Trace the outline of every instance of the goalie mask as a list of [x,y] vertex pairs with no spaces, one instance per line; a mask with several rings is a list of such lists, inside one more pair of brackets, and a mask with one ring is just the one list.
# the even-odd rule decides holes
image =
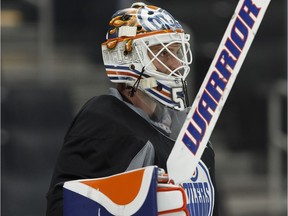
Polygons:
[[131,87],[131,97],[138,88],[164,105],[177,110],[184,110],[187,105],[187,101],[186,84],[185,80],[190,70],[189,64],[192,64],[192,55],[189,42],[190,36],[184,33],[182,26],[166,11],[158,7],[147,5],[143,3],[135,3],[129,8],[117,11],[112,17],[106,37],[106,42],[102,43],[102,54],[106,72],[110,80],[114,83],[125,83],[127,87]]

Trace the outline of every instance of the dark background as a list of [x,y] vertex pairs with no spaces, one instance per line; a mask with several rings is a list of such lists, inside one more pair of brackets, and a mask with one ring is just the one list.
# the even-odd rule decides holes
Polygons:
[[[67,128],[82,104],[92,96],[105,93],[110,84],[106,76],[102,62],[100,45],[105,39],[106,29],[111,16],[118,9],[130,6],[133,1],[107,0],[101,3],[97,1],[59,0],[55,1],[19,0],[2,0],[1,17],[2,38],[1,99],[1,215],[6,216],[15,215],[28,216],[45,215],[45,195],[48,189],[53,168]],[[218,121],[211,139],[215,149],[217,162],[217,176],[221,199],[221,216],[229,216],[286,215],[287,189],[287,11],[287,2],[283,0],[273,0],[270,4]],[[163,8],[171,13],[192,34],[193,60],[191,78],[191,99],[195,95],[202,82],[237,4],[238,0],[158,0],[146,2]],[[279,110],[272,110],[279,103]],[[275,158],[279,160],[277,164]]]

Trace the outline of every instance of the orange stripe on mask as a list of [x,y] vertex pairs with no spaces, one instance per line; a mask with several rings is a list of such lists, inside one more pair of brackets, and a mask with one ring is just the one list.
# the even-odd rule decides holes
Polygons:
[[153,87],[153,88],[155,91],[160,93],[164,95],[169,98],[171,97],[171,94],[168,92],[161,90],[162,91],[157,90],[157,87]]
[[139,76],[132,73],[126,72],[124,72],[120,71],[122,72],[116,71],[107,71],[105,72],[109,75],[120,75],[124,76],[122,75],[131,76],[137,79]]

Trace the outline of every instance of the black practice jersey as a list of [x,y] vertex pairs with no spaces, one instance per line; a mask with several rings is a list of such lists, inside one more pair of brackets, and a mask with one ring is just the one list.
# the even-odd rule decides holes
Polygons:
[[[63,214],[62,201],[62,188],[65,181],[80,179],[95,178],[108,176],[126,171],[137,154],[148,144],[152,146],[153,151],[147,151],[153,156],[147,156],[148,160],[143,159],[142,166],[149,165],[155,165],[166,170],[166,162],[174,144],[175,140],[171,139],[167,136],[129,107],[126,103],[111,95],[104,95],[95,97],[88,101],[82,108],[73,121],[65,136],[63,145],[57,161],[47,196],[47,216],[59,216]],[[214,169],[214,153],[210,143],[204,152],[202,159],[209,171],[213,183],[215,186]],[[215,208],[217,207],[215,202]]]

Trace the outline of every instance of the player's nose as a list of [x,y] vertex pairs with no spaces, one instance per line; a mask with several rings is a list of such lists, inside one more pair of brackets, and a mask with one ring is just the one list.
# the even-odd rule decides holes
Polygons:
[[169,60],[168,66],[172,71],[178,68],[182,65],[180,60],[173,57],[172,56]]

